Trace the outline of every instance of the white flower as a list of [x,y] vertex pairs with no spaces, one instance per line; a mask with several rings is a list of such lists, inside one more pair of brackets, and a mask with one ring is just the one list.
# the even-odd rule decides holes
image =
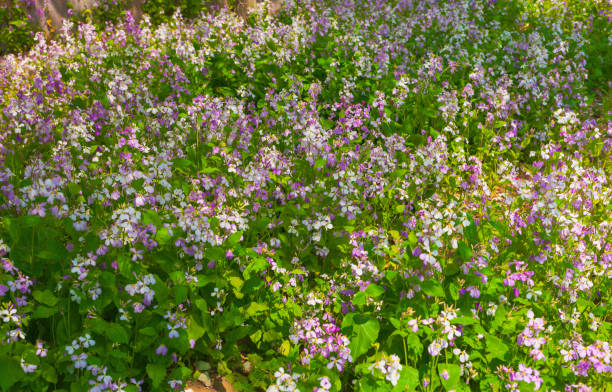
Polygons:
[[393,386],[396,386],[398,381],[400,377],[400,373],[396,371],[394,371],[387,374],[386,377],[387,380],[390,381]]
[[461,350],[457,348],[455,348],[454,350],[453,348],[453,353],[458,356],[459,356],[460,362],[463,363],[467,362],[469,358],[469,355],[463,350]]
[[487,308],[486,314],[489,316],[495,316],[497,308],[497,305],[494,303],[490,301],[488,305],[488,310]]
[[0,311],[0,317],[2,317],[3,322],[7,322],[12,321],[17,323],[19,322],[19,318],[16,314],[17,312],[15,308],[11,308],[9,309]]
[[529,289],[526,295],[526,298],[530,300],[533,298],[534,301],[537,301],[539,297],[540,296],[542,295],[542,291],[538,290],[533,290]]
[[25,363],[24,359],[22,357],[21,362],[21,366],[24,372],[26,373],[30,373],[34,372],[37,368],[37,365],[34,365]]
[[326,376],[324,376],[319,378],[320,382],[320,387],[325,390],[329,390],[331,387],[331,383],[328,377]]
[[428,351],[432,356],[436,356],[440,355],[441,351],[448,346],[448,344],[446,340],[438,338],[434,341],[428,346]]
[[74,365],[75,369],[79,369],[84,368],[88,365],[87,364],[86,360],[88,356],[86,353],[83,353],[79,355],[78,356],[74,355],[70,358],[74,361]]

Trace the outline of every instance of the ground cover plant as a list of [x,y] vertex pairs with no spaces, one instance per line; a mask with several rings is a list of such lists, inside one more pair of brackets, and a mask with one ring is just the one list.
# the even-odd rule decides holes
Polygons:
[[611,8],[606,1],[401,0],[324,2],[284,1],[282,10],[272,18],[263,2],[245,21],[224,10],[188,21],[179,14],[154,28],[147,17],[137,24],[129,14],[102,30],[85,23],[66,27],[57,41],[47,42],[39,35],[31,52],[4,57],[0,71],[0,389],[7,391],[178,391],[211,365],[241,390],[294,391],[603,391],[611,385],[610,308],[611,246]]

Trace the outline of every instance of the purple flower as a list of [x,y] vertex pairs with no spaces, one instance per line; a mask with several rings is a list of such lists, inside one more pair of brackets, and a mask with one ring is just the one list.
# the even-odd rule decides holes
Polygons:
[[17,297],[15,298],[17,306],[24,307],[22,306],[27,306],[27,300],[26,296],[20,296],[22,297]]
[[36,355],[40,356],[41,357],[45,357],[47,354],[47,349],[45,349],[42,342],[41,341],[37,341],[36,345],[37,347]]
[[447,380],[451,377],[450,376],[447,370],[445,369],[443,369],[441,373],[440,372],[440,376],[445,380]]
[[157,355],[166,355],[168,351],[166,347],[162,344],[155,351]]
[[73,360],[75,369],[79,369],[83,368],[84,369],[87,365],[87,364],[86,360],[88,356],[86,353],[82,353],[77,356],[78,355],[72,355],[71,358]]
[[37,365],[34,365],[25,363],[24,359],[22,357],[21,362],[21,366],[24,372],[27,373],[32,373],[37,369]]

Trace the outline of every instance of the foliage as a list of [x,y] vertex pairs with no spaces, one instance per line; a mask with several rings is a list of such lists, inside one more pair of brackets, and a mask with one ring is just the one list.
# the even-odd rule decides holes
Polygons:
[[39,39],[29,54],[5,57],[0,75],[0,390],[181,391],[187,381],[215,368],[241,390],[294,391],[457,391],[604,390],[611,381],[610,312],[612,246],[610,237],[612,123],[609,113],[589,82],[608,95],[609,46],[597,41],[608,34],[604,2],[592,2],[598,13],[540,3],[476,1],[287,2],[276,19],[261,4],[245,22],[225,9],[190,20],[177,13],[157,26],[146,16],[139,25],[129,15],[103,26],[81,23],[65,30],[56,42]]
[[24,2],[21,0],[5,0],[0,5],[0,56],[10,53],[15,53],[29,48],[33,43],[33,35],[34,25],[26,13],[21,5]]

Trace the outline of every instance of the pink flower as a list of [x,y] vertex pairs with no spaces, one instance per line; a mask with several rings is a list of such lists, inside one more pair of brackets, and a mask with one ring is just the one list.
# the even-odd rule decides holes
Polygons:
[[441,376],[444,380],[448,380],[450,377],[450,376],[447,370],[445,369],[444,368],[440,374],[440,378]]

